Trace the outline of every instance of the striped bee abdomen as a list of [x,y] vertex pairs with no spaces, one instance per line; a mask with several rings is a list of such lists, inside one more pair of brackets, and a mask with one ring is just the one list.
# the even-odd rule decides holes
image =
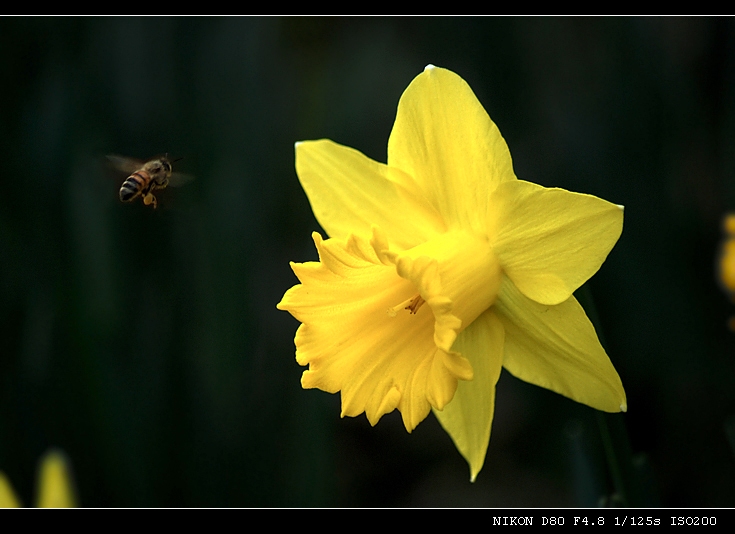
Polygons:
[[149,184],[151,180],[150,175],[146,172],[142,170],[139,170],[130,175],[123,183],[120,189],[119,194],[120,200],[124,202],[128,202],[133,200],[143,192]]

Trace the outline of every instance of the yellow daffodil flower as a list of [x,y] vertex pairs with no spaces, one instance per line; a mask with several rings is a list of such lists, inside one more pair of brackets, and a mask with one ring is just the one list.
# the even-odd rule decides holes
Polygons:
[[[720,256],[718,260],[719,280],[722,288],[732,301],[735,302],[735,214],[726,214],[723,220],[723,225],[724,238],[721,245]],[[731,317],[727,323],[730,330],[735,331],[735,317]]]
[[598,270],[622,232],[623,208],[593,196],[542,187],[516,178],[506,142],[466,82],[451,71],[429,65],[403,93],[388,145],[388,165],[372,161],[361,153],[328,140],[301,142],[296,144],[296,171],[318,221],[331,238],[313,234],[320,262],[291,263],[300,283],[287,291],[278,306],[303,323],[295,334],[296,361],[309,368],[302,375],[302,386],[341,394],[343,416],[357,416],[364,411],[372,426],[385,414],[398,409],[409,433],[432,410],[469,464],[473,481],[484,463],[494,410],[495,389],[502,366],[518,378],[552,390],[591,407],[613,413],[627,409],[623,386],[585,313],[572,293]]
[[[39,467],[36,503],[37,508],[59,508],[76,507],[76,500],[69,469],[64,455],[58,451],[52,450],[44,456]],[[0,472],[0,508],[13,508],[20,507],[21,503],[4,473]]]
[[723,231],[725,235],[722,244],[718,268],[719,266],[720,281],[724,291],[735,301],[735,214],[727,214],[723,219]]

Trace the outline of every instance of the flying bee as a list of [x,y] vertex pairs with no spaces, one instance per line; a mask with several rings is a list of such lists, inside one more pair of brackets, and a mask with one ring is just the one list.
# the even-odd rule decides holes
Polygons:
[[177,187],[186,183],[194,178],[190,175],[173,172],[172,163],[179,160],[171,161],[167,155],[144,162],[139,160],[113,155],[107,155],[108,160],[118,169],[125,172],[131,173],[121,186],[119,194],[121,202],[130,202],[141,196],[145,205],[153,205],[154,210],[157,206],[157,200],[153,192],[158,189],[163,189],[168,186]]

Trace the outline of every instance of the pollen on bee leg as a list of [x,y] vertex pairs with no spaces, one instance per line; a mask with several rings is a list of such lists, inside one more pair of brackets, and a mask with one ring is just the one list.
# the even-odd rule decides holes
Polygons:
[[388,315],[394,318],[401,309],[405,310],[409,310],[409,314],[415,315],[420,307],[426,302],[420,295],[416,295],[412,298],[408,299],[397,305],[388,309]]

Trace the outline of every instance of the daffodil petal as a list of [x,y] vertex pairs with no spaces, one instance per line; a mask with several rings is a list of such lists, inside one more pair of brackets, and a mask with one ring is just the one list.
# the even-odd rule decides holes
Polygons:
[[503,357],[504,331],[502,323],[492,311],[488,310],[480,316],[458,336],[453,346],[453,350],[459,352],[468,359],[473,369],[473,379],[469,381],[459,381],[454,399],[441,410],[433,409],[435,415],[445,430],[451,437],[459,451],[469,464],[470,468],[471,481],[475,480],[477,475],[483,466],[489,442],[495,402],[495,388],[501,372]]
[[501,184],[493,193],[491,202],[497,209],[491,217],[488,231],[495,253],[507,275],[524,295],[542,304],[558,304],[565,301],[598,270],[622,233],[623,212],[621,207],[594,196],[570,192],[560,189],[549,189],[527,182],[518,180]]
[[606,412],[627,411],[626,396],[620,379],[610,360],[598,339],[594,328],[581,306],[573,296],[563,303],[556,305],[544,305],[525,297],[507,278],[502,284],[500,294],[495,307],[505,329],[504,366],[510,373],[524,381],[549,389],[576,401]]
[[504,139],[466,82],[453,72],[428,65],[422,74],[415,78],[403,94],[398,105],[397,117],[388,143],[388,166],[397,167],[414,180],[412,184],[405,184],[421,192],[439,212],[450,229],[457,228],[485,232],[491,193],[502,181],[515,180],[510,153]]
[[38,478],[38,488],[37,507],[42,508],[67,508],[76,506],[76,499],[71,478],[70,470],[67,462],[63,454],[57,451],[51,451],[44,456],[40,466]]
[[327,140],[300,142],[296,144],[296,169],[301,183],[308,197],[317,220],[330,237],[346,238],[350,233],[370,237],[372,225],[390,231],[391,245],[400,249],[410,248],[432,237],[436,232],[443,231],[443,223],[427,202],[420,197],[411,195],[399,182],[408,180],[399,176],[402,172],[373,161],[358,151]]
[[16,508],[20,507],[20,502],[12,487],[12,486],[4,473],[0,471],[0,508]]

